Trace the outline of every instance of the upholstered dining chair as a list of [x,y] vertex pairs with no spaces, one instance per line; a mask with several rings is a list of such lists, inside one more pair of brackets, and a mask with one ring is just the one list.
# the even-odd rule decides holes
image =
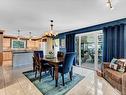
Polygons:
[[57,54],[57,59],[59,57],[60,58],[64,58],[65,55],[64,52],[58,51]]
[[[44,56],[44,54],[42,50],[38,51],[34,51],[33,57],[34,56],[39,58],[43,58]],[[43,61],[43,64],[50,65],[45,61]],[[34,65],[35,67],[34,63],[34,59],[33,62],[33,71],[34,69]]]
[[75,52],[68,52],[70,53],[66,53],[65,56],[64,62],[63,65],[59,66],[59,73],[61,73],[63,85],[64,87],[64,74],[69,73],[70,77],[70,80],[72,80],[73,68],[73,62],[75,58],[76,54]]
[[[34,51],[33,56],[34,57],[44,58],[43,57],[43,51]],[[35,67],[36,63],[35,65],[36,61],[35,63],[35,58],[33,58],[33,71],[35,71]]]
[[[64,58],[65,54],[64,52],[60,51],[58,51],[57,54],[57,58]],[[52,66],[53,68],[53,80],[54,78],[54,68],[55,70],[54,66]],[[60,63],[60,65],[64,64],[62,63],[64,62]]]
[[32,62],[33,66],[33,71],[35,71],[35,66],[36,64],[34,56],[32,57],[33,63]]
[[44,55],[43,51],[34,51],[34,56],[36,56],[40,58],[43,58],[44,56]]
[[35,63],[35,79],[37,75],[37,72],[39,72],[39,81],[41,81],[42,76],[42,72],[45,72],[46,74],[46,71],[49,71],[52,77],[52,67],[46,64],[42,64],[44,63],[38,58],[40,57],[34,56],[33,59]]

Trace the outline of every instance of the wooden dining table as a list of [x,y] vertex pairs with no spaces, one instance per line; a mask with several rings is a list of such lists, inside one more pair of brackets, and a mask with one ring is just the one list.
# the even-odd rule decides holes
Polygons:
[[48,58],[45,57],[41,58],[41,62],[42,60],[47,62],[49,62],[47,63],[54,67],[54,71],[55,83],[56,81],[55,85],[57,88],[58,84],[58,73],[59,65],[61,65],[63,63],[64,59],[65,58],[56,58],[58,57],[52,58]]

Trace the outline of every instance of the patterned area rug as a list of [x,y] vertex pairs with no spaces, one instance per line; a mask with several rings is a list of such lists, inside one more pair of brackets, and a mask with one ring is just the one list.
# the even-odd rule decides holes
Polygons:
[[73,80],[71,81],[70,82],[69,75],[70,74],[66,74],[65,77],[65,86],[62,86],[62,79],[59,73],[58,87],[55,87],[55,80],[52,80],[52,78],[50,74],[48,73],[45,74],[45,73],[42,74],[42,78],[40,83],[38,76],[35,80],[35,73],[31,71],[28,71],[23,73],[39,90],[40,90],[43,95],[64,95],[71,89],[81,80],[85,77],[78,74],[74,74],[73,76]]

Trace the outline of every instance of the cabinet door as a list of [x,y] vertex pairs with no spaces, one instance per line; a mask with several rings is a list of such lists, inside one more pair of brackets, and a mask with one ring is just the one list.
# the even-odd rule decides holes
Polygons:
[[12,59],[12,52],[11,51],[9,52],[3,52],[3,61],[11,61]]
[[0,66],[2,66],[3,58],[3,56],[1,52],[0,53]]

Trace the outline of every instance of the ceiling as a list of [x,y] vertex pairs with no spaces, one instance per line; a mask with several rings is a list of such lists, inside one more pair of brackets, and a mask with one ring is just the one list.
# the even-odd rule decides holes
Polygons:
[[126,17],[126,11],[125,13],[126,5],[126,0],[112,0],[113,2],[114,9],[112,10],[110,10],[106,5],[106,1],[108,0],[0,0],[0,29],[4,29],[6,30],[5,34],[12,35],[17,35],[17,30],[20,29],[21,31],[21,35],[29,36],[29,32],[32,32],[32,35],[36,36],[40,36],[41,35],[45,32],[49,31],[50,20],[53,19],[54,21],[54,30],[59,33],[64,32],[65,32],[76,29],[85,27],[102,23]]

